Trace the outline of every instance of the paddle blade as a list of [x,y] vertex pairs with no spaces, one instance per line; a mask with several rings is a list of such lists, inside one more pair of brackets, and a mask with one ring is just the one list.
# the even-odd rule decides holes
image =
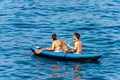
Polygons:
[[63,50],[65,53],[68,49],[67,48],[67,46],[63,46]]
[[65,45],[66,44],[66,40],[62,40],[64,41],[61,41],[61,45]]
[[37,54],[40,54],[42,50],[35,50],[36,55]]

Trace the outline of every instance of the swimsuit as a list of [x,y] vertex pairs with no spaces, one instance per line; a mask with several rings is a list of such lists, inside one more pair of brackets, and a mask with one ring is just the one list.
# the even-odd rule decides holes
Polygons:
[[62,50],[58,50],[60,51],[53,51],[56,52],[62,52]]

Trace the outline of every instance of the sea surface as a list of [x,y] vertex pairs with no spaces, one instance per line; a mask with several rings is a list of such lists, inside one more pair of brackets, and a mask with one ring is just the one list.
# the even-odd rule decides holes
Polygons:
[[[0,80],[120,80],[120,0],[0,0]],[[76,31],[81,35],[80,39],[83,45],[83,51],[91,53],[103,53],[103,55],[98,61],[94,62],[67,61],[63,61],[35,56],[29,48],[32,45],[44,47],[50,47],[52,41],[51,34],[56,32],[58,39],[63,40],[67,40],[67,44],[73,45],[73,35]]]

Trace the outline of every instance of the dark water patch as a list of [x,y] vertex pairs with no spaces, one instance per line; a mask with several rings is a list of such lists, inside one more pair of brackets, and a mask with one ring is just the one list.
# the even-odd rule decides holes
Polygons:
[[107,79],[96,77],[88,79],[89,80],[107,80]]
[[10,75],[15,76],[19,79],[23,79],[21,78],[28,79],[32,78],[33,77],[26,74],[14,74],[14,73]]
[[105,18],[109,20],[113,20],[118,21],[119,19],[115,16],[110,16],[104,15],[100,17]]
[[109,6],[116,6],[113,4],[109,4],[111,3],[107,4]]
[[4,17],[2,16],[7,16],[7,14],[0,14],[0,16],[1,16]]
[[49,16],[49,14],[45,13],[34,12],[34,14],[41,16]]
[[[0,68],[4,68],[9,69],[13,68],[13,67],[6,64],[7,65],[1,65]],[[4,70],[3,69],[3,71],[4,71]]]
[[13,63],[15,63],[19,65],[25,65],[23,64],[29,65],[31,63],[24,61],[16,61]]
[[120,26],[120,25],[116,26],[109,26],[109,28],[111,28],[118,29]]
[[37,17],[33,14],[26,13],[22,12],[17,13],[19,12],[15,13],[15,15],[17,18],[24,17],[31,17],[29,16],[33,17]]
[[[83,28],[79,28],[79,30],[84,30],[82,31],[87,30],[95,30],[97,28],[89,27],[85,27]],[[92,25],[91,23],[90,25]]]
[[113,14],[118,15],[120,12],[119,10],[120,9],[111,11],[112,13]]
[[53,7],[54,12],[68,12],[79,11],[83,10],[83,6],[72,6],[68,7],[58,6],[57,7]]

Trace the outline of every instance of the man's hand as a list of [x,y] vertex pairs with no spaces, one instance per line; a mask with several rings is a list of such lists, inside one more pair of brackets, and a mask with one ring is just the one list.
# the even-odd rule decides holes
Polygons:
[[67,44],[68,47],[70,47],[70,44]]
[[70,46],[70,44],[67,44],[68,47],[72,49],[75,47]]

